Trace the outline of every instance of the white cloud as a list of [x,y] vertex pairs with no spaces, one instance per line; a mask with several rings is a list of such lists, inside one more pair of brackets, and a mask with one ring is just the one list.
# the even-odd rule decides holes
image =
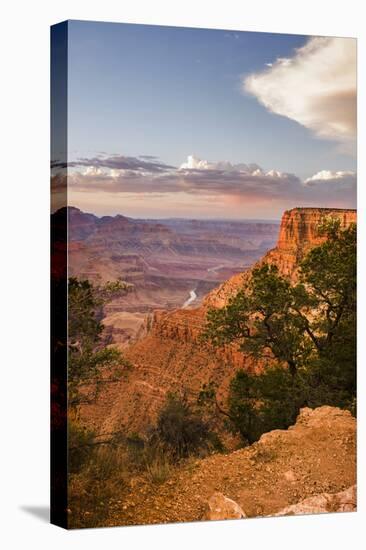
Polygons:
[[243,163],[233,164],[228,161],[218,161],[214,162],[203,160],[199,158],[194,155],[189,155],[186,162],[182,163],[179,168],[180,171],[199,170],[218,170],[228,172],[240,172],[255,175],[256,171],[258,175],[263,175],[264,173],[260,167],[256,164],[252,163],[248,165]]
[[355,205],[357,192],[357,176],[355,172],[351,171],[340,171],[322,170],[307,179],[304,182],[305,187],[310,188],[320,196],[332,198],[331,197],[337,195],[342,195],[346,198],[351,199]]
[[243,86],[244,90],[254,95],[269,111],[289,118],[312,130],[318,137],[335,140],[348,145],[356,139],[356,97],[357,92],[356,75],[356,40],[351,38],[312,37],[303,47],[298,49],[292,58],[279,58],[264,71],[250,75],[244,79]]
[[350,178],[356,178],[355,172],[351,171],[338,171],[322,170],[310,177],[305,180],[305,183],[309,183],[313,181],[325,181],[344,180]]
[[81,166],[72,162],[68,175],[68,185],[71,193],[77,193],[79,197],[84,193],[95,194],[95,200],[112,193],[117,200],[120,195],[139,197],[165,197],[171,201],[174,194],[179,193],[180,198],[185,197],[205,198],[208,202],[214,197],[219,197],[223,200],[231,200],[256,204],[278,204],[288,208],[298,205],[307,206],[342,207],[354,207],[356,202],[356,173],[351,171],[343,171],[321,170],[304,181],[295,175],[273,169],[265,170],[255,164],[233,164],[227,161],[211,161],[203,160],[192,154],[178,169],[161,163],[157,171],[156,164],[142,163],[136,158],[119,158],[118,164],[104,160],[103,169],[99,167],[100,162],[97,158],[83,159]]
[[93,166],[87,166],[82,172],[83,175],[88,176],[98,176],[103,174],[103,172],[100,168]]
[[208,161],[199,159],[193,155],[189,155],[187,158],[187,161],[181,164],[180,167],[181,170],[202,169],[209,169],[209,165]]

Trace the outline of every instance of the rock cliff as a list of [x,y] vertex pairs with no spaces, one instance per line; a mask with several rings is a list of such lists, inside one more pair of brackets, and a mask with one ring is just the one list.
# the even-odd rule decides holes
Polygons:
[[[56,212],[51,216],[54,222],[61,218],[68,219],[68,275],[98,283],[119,279],[133,284],[133,290],[121,299],[116,297],[104,310],[105,316],[121,312],[146,313],[161,308],[172,310],[182,307],[194,289],[196,306],[204,296],[219,284],[258,260],[270,248],[274,246],[278,230],[278,222],[248,221],[166,219],[162,220],[134,219],[122,215],[98,217],[69,206]],[[117,329],[112,340],[119,342],[126,339]],[[109,327],[113,330],[109,318]]]
[[304,256],[313,246],[320,244],[326,237],[319,235],[319,228],[323,222],[329,219],[339,219],[342,228],[346,228],[352,223],[356,223],[356,211],[347,209],[307,208],[296,208],[284,213],[281,224],[277,245],[275,249],[266,254],[263,260],[269,263],[275,263],[283,275],[293,277],[296,272],[297,267]]
[[[312,247],[321,244],[326,237],[319,235],[319,228],[326,219],[339,219],[342,228],[346,228],[352,223],[356,222],[356,210],[346,209],[306,208],[296,208],[284,212],[281,222],[278,240],[275,248],[271,250],[256,264],[267,263],[276,265],[282,275],[289,277],[293,280],[296,279],[296,273],[300,262],[305,255]],[[235,294],[250,270],[240,274],[235,275],[210,293],[205,299],[204,305],[214,307],[223,307],[231,296]]]
[[[202,344],[198,338],[205,321],[207,306],[222,307],[238,290],[244,279],[250,275],[250,270],[233,277],[208,294],[201,307],[193,309],[183,309],[171,311],[158,311],[154,313],[152,325],[147,335],[124,351],[134,367],[126,380],[110,385],[101,393],[97,403],[84,409],[83,416],[87,423],[105,431],[119,429],[142,431],[148,424],[152,423],[168,392],[185,391],[188,397],[196,398],[203,385],[213,382],[216,386],[219,401],[225,398],[229,383],[238,368],[244,368],[249,371],[255,371],[258,367],[251,358],[245,357],[231,345],[218,351]],[[297,208],[284,213],[281,224],[277,246],[265,255],[260,262],[269,262],[277,265],[281,273],[290,277],[296,277],[296,269],[303,255],[313,246],[320,243],[322,238],[318,234],[318,227],[326,217],[338,217],[344,227],[356,220],[356,210],[337,210],[306,208]]]

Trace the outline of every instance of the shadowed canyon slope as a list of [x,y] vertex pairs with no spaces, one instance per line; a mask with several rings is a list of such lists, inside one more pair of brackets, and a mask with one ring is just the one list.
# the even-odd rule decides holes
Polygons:
[[[147,425],[152,423],[168,392],[184,391],[193,399],[197,397],[204,384],[215,383],[219,401],[225,397],[231,379],[238,368],[244,368],[254,372],[258,366],[251,358],[245,357],[231,346],[215,351],[207,345],[203,345],[198,338],[204,324],[208,306],[222,307],[232,295],[236,293],[249,271],[234,276],[207,295],[200,307],[167,311],[154,311],[152,323],[145,336],[123,351],[134,366],[125,379],[104,388],[95,404],[85,407],[82,414],[84,421],[88,424],[104,431],[123,429],[128,431],[143,430]],[[263,257],[260,261],[276,264],[281,272],[291,277],[295,277],[298,264],[304,254],[321,240],[317,231],[324,218],[331,216],[340,218],[343,228],[356,221],[356,212],[352,210],[339,210],[298,208],[284,213],[281,224],[277,246]]]

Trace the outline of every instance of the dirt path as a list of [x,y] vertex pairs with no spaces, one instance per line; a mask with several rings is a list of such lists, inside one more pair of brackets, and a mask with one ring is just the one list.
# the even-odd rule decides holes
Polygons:
[[192,461],[179,469],[162,485],[155,485],[142,478],[132,479],[129,493],[111,503],[108,525],[147,524],[202,520],[208,498],[217,490],[238,503],[249,517],[274,514],[283,508],[310,496],[325,492],[336,493],[354,484],[356,480],[355,420],[348,412],[329,407],[322,407],[314,410],[303,409],[295,426],[285,431],[277,430],[264,435],[258,443],[227,455],[214,455],[204,459]]

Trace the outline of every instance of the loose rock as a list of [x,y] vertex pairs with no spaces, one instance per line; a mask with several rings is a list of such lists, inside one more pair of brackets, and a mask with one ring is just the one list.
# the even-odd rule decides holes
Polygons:
[[234,501],[226,497],[221,493],[217,492],[212,495],[208,501],[208,505],[204,519],[211,520],[239,519],[246,517],[245,513],[239,505]]

